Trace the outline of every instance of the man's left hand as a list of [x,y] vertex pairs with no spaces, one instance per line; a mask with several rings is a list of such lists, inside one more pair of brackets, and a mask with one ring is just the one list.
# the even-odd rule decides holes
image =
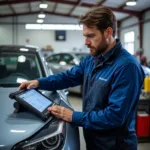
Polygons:
[[73,111],[67,108],[61,106],[55,105],[53,106],[48,108],[48,111],[52,112],[51,113],[57,117],[62,119],[63,120],[67,121],[68,122],[72,122],[72,117]]

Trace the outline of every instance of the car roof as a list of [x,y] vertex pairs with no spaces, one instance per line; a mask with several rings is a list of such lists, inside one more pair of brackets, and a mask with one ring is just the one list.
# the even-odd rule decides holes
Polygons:
[[[28,49],[27,53],[28,52],[36,53],[37,52],[39,48],[34,46],[28,45],[0,45],[0,52],[4,51],[3,52],[9,51],[9,53],[11,48],[11,51],[16,52],[20,52],[21,51],[26,52],[26,49]],[[23,50],[20,50],[21,49]]]

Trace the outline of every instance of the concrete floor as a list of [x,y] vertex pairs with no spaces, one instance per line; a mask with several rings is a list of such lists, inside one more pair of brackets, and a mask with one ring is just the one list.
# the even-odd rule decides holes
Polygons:
[[[78,111],[82,111],[82,98],[79,96],[74,94],[70,94],[70,92],[68,96],[69,101],[74,109],[74,110]],[[85,146],[85,142],[83,136],[82,128],[81,127],[79,128],[80,134],[80,146],[81,144],[80,150],[86,150]],[[138,150],[150,150],[150,143],[139,143],[138,146]]]

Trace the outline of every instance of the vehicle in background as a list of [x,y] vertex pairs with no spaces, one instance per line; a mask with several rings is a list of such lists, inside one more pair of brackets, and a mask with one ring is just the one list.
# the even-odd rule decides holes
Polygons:
[[150,68],[146,66],[142,65],[141,65],[144,71],[145,75],[146,76],[150,76]]
[[[79,64],[81,60],[82,61],[88,54],[89,53],[77,52],[70,52],[72,53],[66,52],[61,52],[63,53],[58,53],[52,54],[47,57],[46,56],[46,61],[48,64],[48,68],[52,69],[53,73],[56,74],[62,72],[64,72],[70,69],[74,66]],[[82,95],[82,86],[75,86],[77,87],[69,88],[70,93],[71,92],[74,92]]]
[[[13,105],[15,101],[9,98],[9,93],[17,91],[18,86],[24,81],[30,80],[38,78],[45,77],[52,74],[50,68],[48,69],[42,55],[37,47],[17,46],[8,46],[0,46],[0,97],[0,119],[1,117],[0,125],[1,123],[0,130],[0,150],[27,150],[31,149],[36,150],[50,150],[48,149],[59,150],[61,149],[66,150],[70,149],[73,150],[80,150],[79,133],[78,128],[55,117],[51,117],[45,122],[33,114],[27,111],[20,112],[18,113],[14,113],[15,109]],[[57,104],[72,109],[68,101],[67,96],[61,89],[57,91],[40,91],[45,95]]]

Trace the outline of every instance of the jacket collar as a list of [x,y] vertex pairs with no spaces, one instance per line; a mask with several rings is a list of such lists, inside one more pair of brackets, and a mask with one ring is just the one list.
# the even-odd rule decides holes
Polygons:
[[96,61],[98,59],[102,59],[102,56],[104,61],[100,63],[101,65],[99,66],[102,66],[105,62],[105,64],[112,65],[115,59],[119,54],[122,48],[122,45],[119,39],[116,39],[116,45],[111,49],[103,56],[101,54],[97,56],[94,60]]
[[112,65],[116,57],[119,55],[122,48],[122,45],[119,39],[116,39],[116,44],[109,52],[104,55],[106,55],[105,60],[105,64]]

